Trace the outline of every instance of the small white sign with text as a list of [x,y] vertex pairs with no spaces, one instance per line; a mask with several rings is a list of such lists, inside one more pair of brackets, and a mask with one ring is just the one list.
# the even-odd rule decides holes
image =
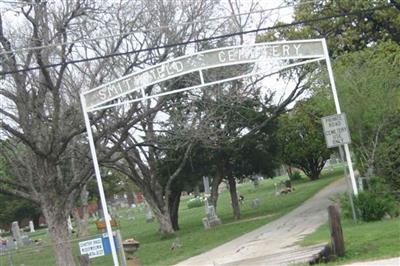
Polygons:
[[89,256],[89,258],[93,258],[97,257],[104,256],[104,251],[103,247],[102,240],[101,238],[95,238],[97,239],[93,239],[85,241],[79,242],[79,246],[81,255],[88,254]]
[[342,145],[351,143],[350,133],[348,128],[347,121],[345,113],[328,116],[322,118],[322,124],[327,146],[328,148],[337,147]]

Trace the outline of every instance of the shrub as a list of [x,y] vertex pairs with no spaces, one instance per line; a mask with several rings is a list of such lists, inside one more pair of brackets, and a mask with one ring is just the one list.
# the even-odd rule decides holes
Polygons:
[[372,192],[366,191],[358,194],[357,197],[354,197],[354,202],[357,212],[359,219],[366,222],[373,221],[377,221],[382,219],[385,215],[387,213],[391,215],[394,215],[396,211],[396,202],[394,198],[390,196],[386,195],[380,195]]
[[194,208],[200,207],[204,205],[204,201],[199,197],[195,197],[197,198],[190,199],[188,202],[187,206],[189,209]]
[[348,219],[352,219],[352,210],[348,194],[346,193],[345,193],[340,196],[339,200],[341,208],[341,212],[342,216]]
[[301,173],[298,171],[294,171],[289,177],[291,181],[299,180],[302,179]]
[[[357,196],[353,196],[353,199],[358,219],[367,222],[372,221],[376,221],[380,220],[387,214],[394,216],[398,216],[398,211],[396,199],[391,195],[388,186],[383,182],[381,178],[374,178],[370,180],[370,190],[361,192]],[[351,218],[352,216],[351,204],[349,202],[348,196],[344,195],[340,200],[342,208],[343,214],[347,218]]]

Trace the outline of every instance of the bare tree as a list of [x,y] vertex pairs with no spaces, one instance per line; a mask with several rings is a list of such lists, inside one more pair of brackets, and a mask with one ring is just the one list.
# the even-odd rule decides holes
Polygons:
[[[103,151],[107,152],[111,142],[114,149],[118,151],[109,161],[104,161],[104,165],[117,170],[127,175],[144,194],[146,200],[151,207],[160,225],[161,234],[173,234],[174,230],[170,215],[171,211],[172,186],[174,181],[181,171],[190,153],[195,137],[189,138],[182,138],[183,142],[164,142],[160,140],[170,137],[172,133],[176,135],[187,136],[192,134],[196,119],[183,121],[178,134],[175,128],[160,124],[168,117],[168,110],[175,105],[173,97],[160,98],[131,104],[122,108],[117,108],[114,112],[113,120],[120,120],[130,116],[129,125],[110,135],[109,142],[104,142]],[[203,19],[212,12],[213,1],[203,0],[194,2],[179,2],[171,1],[167,2],[153,1],[148,1],[145,7],[145,11],[153,15],[152,19],[146,26],[150,28],[161,27],[160,31],[143,33],[147,42],[151,42],[153,46],[167,46],[172,43],[180,43],[191,40],[204,32],[204,24],[191,23],[191,21]],[[158,168],[158,162],[165,149],[182,150],[182,155],[176,168],[166,177],[161,177]],[[148,64],[155,64],[166,60],[174,56],[179,56],[184,54],[187,47],[183,45],[155,50],[150,53]],[[191,83],[190,77],[183,77],[144,89],[149,96],[153,91],[168,90]],[[105,119],[100,127],[107,124]],[[140,117],[140,121],[135,118]]]
[[[1,82],[0,92],[2,104],[0,108],[2,136],[7,139],[1,142],[1,154],[6,160],[13,178],[0,176],[0,192],[10,194],[36,202],[41,207],[53,239],[53,246],[57,265],[75,265],[67,227],[67,220],[82,189],[92,175],[92,166],[88,152],[87,142],[83,134],[85,130],[79,103],[79,94],[82,89],[95,86],[118,75],[115,71],[129,71],[146,57],[132,56],[125,57],[124,70],[111,67],[114,60],[104,59],[97,63],[76,65],[69,64],[70,60],[82,59],[98,54],[104,56],[122,49],[130,49],[124,41],[128,35],[122,34],[104,40],[96,39],[85,43],[83,39],[93,37],[93,33],[120,32],[125,32],[142,26],[138,21],[141,16],[141,9],[127,1],[121,1],[118,6],[106,2],[97,4],[90,1],[78,1],[67,0],[54,3],[39,1],[25,5],[18,11],[18,24],[5,23],[0,16],[0,62],[2,70],[9,73]],[[112,128],[126,125],[120,120],[111,124],[107,131],[96,132],[96,143],[101,142]],[[91,116],[92,122],[96,122],[108,113],[100,112]],[[22,70],[33,66],[36,70],[26,71]],[[117,13],[117,24],[111,21]],[[20,47],[30,47],[19,52]],[[50,64],[58,64],[54,68]]]

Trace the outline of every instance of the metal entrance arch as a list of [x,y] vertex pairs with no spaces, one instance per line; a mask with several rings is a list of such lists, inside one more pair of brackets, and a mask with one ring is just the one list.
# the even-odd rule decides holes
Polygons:
[[[249,45],[233,46],[214,49],[176,58],[128,75],[81,93],[80,98],[92,157],[100,196],[113,258],[114,265],[119,265],[116,249],[114,244],[110,222],[111,218],[108,212],[91,127],[88,113],[121,105],[181,92],[205,87],[247,77],[263,74],[272,74],[292,67],[325,60],[327,65],[328,72],[337,115],[341,112],[328,51],[325,39],[312,39],[308,40],[285,41],[260,43]],[[237,76],[214,81],[206,82],[203,75],[203,70],[220,67],[243,64],[248,64],[267,61],[289,60],[301,59],[301,61],[266,70],[255,71]],[[160,91],[146,95],[145,88],[152,85],[187,74],[199,72],[201,84],[169,91]],[[348,144],[344,145],[352,187],[354,195],[358,195]],[[128,94],[132,95],[129,100],[114,101]]]

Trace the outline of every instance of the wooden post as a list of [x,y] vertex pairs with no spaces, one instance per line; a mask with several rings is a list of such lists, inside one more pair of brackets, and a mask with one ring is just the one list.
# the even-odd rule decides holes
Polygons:
[[332,251],[335,256],[339,257],[343,257],[345,254],[345,250],[344,241],[341,223],[340,216],[337,206],[330,205],[328,208],[329,217],[329,221],[331,236]]

